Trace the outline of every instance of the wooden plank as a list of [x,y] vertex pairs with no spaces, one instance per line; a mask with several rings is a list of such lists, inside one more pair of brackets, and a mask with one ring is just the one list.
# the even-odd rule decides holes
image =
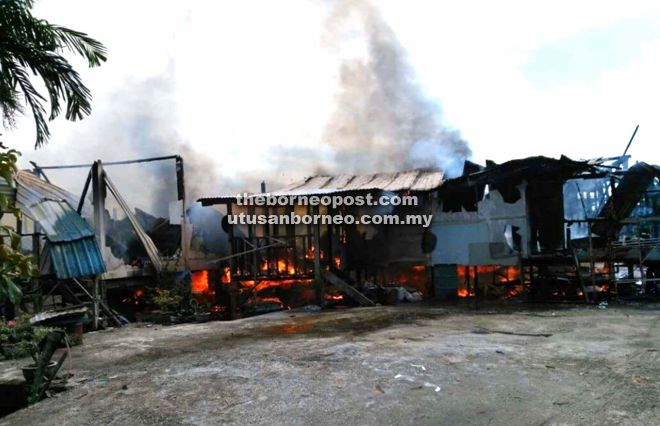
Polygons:
[[59,343],[65,336],[64,332],[57,330],[49,333],[39,344],[39,353],[37,357],[35,377],[30,390],[28,401],[29,404],[33,404],[37,402],[40,395],[44,376],[45,375],[47,366],[56,350]]
[[68,352],[64,352],[60,358],[53,373],[50,377],[47,377],[47,380],[45,384],[42,388],[38,397],[36,401],[37,402],[43,399],[45,393],[48,389],[49,388],[52,381],[56,376],[62,366],[68,355]]
[[[324,302],[324,283],[322,279],[321,259],[320,258],[321,253],[320,232],[320,225],[316,222],[311,225],[313,228],[314,266],[315,287],[316,293],[316,303],[320,306],[322,306]],[[314,217],[316,220],[319,216],[319,206],[314,206],[313,211]]]
[[[228,282],[230,298],[230,319],[234,320],[238,318],[238,309],[239,303],[238,286],[236,280],[236,256],[241,255],[234,252],[236,247],[236,243],[234,231],[234,225],[228,221],[228,234],[231,250],[231,255],[229,259],[230,263],[230,282]],[[227,217],[232,216],[232,203],[227,203]]]
[[573,258],[576,268],[576,272],[579,283],[582,290],[586,305],[587,304],[589,304],[589,298],[587,292],[580,270],[580,264],[576,249],[573,249]]
[[329,282],[333,285],[341,290],[358,303],[362,306],[375,306],[375,303],[358,291],[336,275],[332,273],[327,271],[323,271],[323,277]]

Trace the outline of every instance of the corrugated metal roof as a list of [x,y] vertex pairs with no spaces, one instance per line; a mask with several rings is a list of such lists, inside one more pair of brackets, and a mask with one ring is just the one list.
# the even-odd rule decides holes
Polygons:
[[27,207],[30,214],[36,222],[38,222],[43,232],[47,237],[50,242],[75,241],[87,237],[96,235],[90,226],[73,208],[67,201],[59,200],[44,199]]
[[335,192],[377,190],[395,192],[408,190],[413,191],[428,191],[436,189],[442,185],[444,176],[442,172],[432,172],[416,170],[414,171],[387,173],[378,173],[362,175],[345,174],[337,176],[315,176],[293,184],[273,193],[274,195],[301,194],[311,191],[322,190],[326,192]]
[[81,315],[87,313],[87,308],[85,307],[77,306],[77,307],[60,310],[43,311],[36,314],[30,319],[30,324],[37,324],[43,321],[59,317],[63,317],[67,316],[80,314]]
[[[443,184],[445,175],[441,172],[435,172],[415,170],[414,171],[387,173],[378,173],[361,175],[349,174],[344,174],[336,176],[317,176],[309,177],[301,181],[291,184],[280,190],[269,193],[275,196],[304,195],[325,195],[342,192],[379,190],[392,192],[407,191],[423,192],[435,190]],[[237,195],[228,195],[230,196],[210,197],[200,198],[199,201],[206,205],[233,200]]]
[[[107,271],[92,228],[75,210],[72,206],[77,205],[80,198],[63,189],[42,180],[28,171],[20,171],[15,175],[16,189],[12,188],[0,177],[0,190],[15,199],[16,204],[23,214],[39,224],[48,241],[49,267],[59,279],[97,275]],[[83,216],[92,217],[91,208],[85,205],[82,212]]]
[[107,272],[95,238],[93,237],[87,237],[79,240],[50,243],[49,246],[51,265],[56,276],[60,279],[66,279],[76,277],[92,276]]
[[97,275],[105,272],[105,266],[93,231],[89,224],[75,211],[67,201],[61,200],[44,199],[28,207],[29,213],[40,226],[48,241],[48,249],[53,271],[59,279]]
[[[34,204],[44,199],[65,200],[72,206],[77,206],[79,201],[79,197],[57,186],[44,181],[28,171],[20,171],[15,175],[16,185],[16,205],[22,210],[27,209]],[[92,217],[93,213],[88,204],[85,204],[81,213],[85,217]]]

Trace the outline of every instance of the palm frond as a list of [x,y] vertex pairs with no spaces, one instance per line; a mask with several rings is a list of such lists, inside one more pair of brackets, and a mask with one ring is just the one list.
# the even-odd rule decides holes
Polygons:
[[90,67],[96,67],[107,60],[107,50],[102,44],[84,33],[48,23],[33,16],[30,10],[34,4],[34,0],[0,0],[0,80],[0,103],[5,123],[11,123],[15,114],[21,112],[21,99],[29,106],[33,114],[37,131],[36,148],[48,142],[50,135],[45,117],[44,98],[30,82],[30,73],[42,79],[46,88],[50,105],[49,121],[55,119],[61,112],[61,101],[66,103],[66,119],[73,121],[83,118],[91,113],[91,92],[83,83],[79,74],[62,55],[63,50],[67,50],[86,58]]
[[23,93],[26,102],[31,109],[36,126],[36,146],[39,147],[46,143],[50,135],[46,120],[44,116],[45,110],[41,102],[46,100],[37,91],[32,84],[26,70],[21,66],[7,61],[8,68],[11,72],[14,83],[20,87]]
[[58,26],[51,26],[53,33],[57,35],[58,39],[71,50],[79,54],[87,59],[90,67],[100,66],[101,62],[105,62],[107,59],[107,50],[103,44],[84,33]]

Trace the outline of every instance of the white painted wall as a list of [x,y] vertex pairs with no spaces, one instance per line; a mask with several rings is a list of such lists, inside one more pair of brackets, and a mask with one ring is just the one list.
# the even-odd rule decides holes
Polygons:
[[490,265],[517,265],[519,253],[511,253],[505,234],[507,225],[515,226],[519,228],[517,232],[522,238],[523,257],[529,254],[529,232],[525,194],[526,182],[517,187],[521,193],[521,197],[516,203],[505,203],[498,191],[492,190],[478,203],[476,212],[468,212],[444,213],[441,206],[434,208],[434,216],[432,226],[432,232],[439,238],[436,247],[430,258],[433,264]]

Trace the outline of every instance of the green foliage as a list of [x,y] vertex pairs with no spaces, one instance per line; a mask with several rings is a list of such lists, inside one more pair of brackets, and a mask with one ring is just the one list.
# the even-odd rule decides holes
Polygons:
[[204,314],[209,313],[211,312],[212,304],[209,302],[204,303],[200,304],[195,300],[194,299],[190,301],[190,304],[195,314]]
[[158,306],[163,313],[173,313],[179,310],[182,298],[171,290],[162,289],[157,295],[152,298],[152,302]]
[[[179,312],[183,314],[191,314],[190,301],[192,298],[192,278],[189,273],[181,275],[177,270],[178,260],[169,263],[165,263],[164,268],[155,276],[155,281],[148,290],[150,294],[156,294],[151,300],[163,310],[170,312]],[[162,306],[155,300],[166,300],[160,298],[164,293],[171,297],[176,297],[178,301],[177,306],[172,305],[166,306]]]
[[[18,303],[23,294],[18,284],[23,278],[37,275],[31,261],[31,257],[20,253],[21,237],[11,226],[3,225],[0,229],[0,233],[3,237],[3,244],[0,244],[0,301],[7,300],[12,303]],[[0,141],[0,175],[12,188],[14,184],[14,175],[17,171],[16,163],[20,153],[12,149],[8,149]],[[0,220],[7,211],[20,218],[21,213],[4,194],[0,194]]]
[[[62,55],[65,50],[84,57],[90,67],[96,67],[107,60],[106,48],[102,44],[83,33],[49,23],[32,15],[34,0],[0,0],[0,105],[5,126],[14,127],[16,115],[24,112],[23,101],[30,109],[36,123],[36,148],[48,142],[50,135],[45,115],[46,111],[43,105],[47,100],[50,104],[49,120],[55,119],[61,112],[61,101],[66,101],[66,119],[73,121],[83,118],[91,113],[91,92],[83,83],[80,76]],[[31,74],[42,78],[48,93],[48,100],[37,91],[30,81]]]
[[5,357],[11,359],[16,359],[24,357],[28,355],[36,355],[38,351],[38,345],[48,333],[55,330],[55,328],[31,325],[29,315],[25,315],[8,322],[4,318],[0,320],[0,346]]

